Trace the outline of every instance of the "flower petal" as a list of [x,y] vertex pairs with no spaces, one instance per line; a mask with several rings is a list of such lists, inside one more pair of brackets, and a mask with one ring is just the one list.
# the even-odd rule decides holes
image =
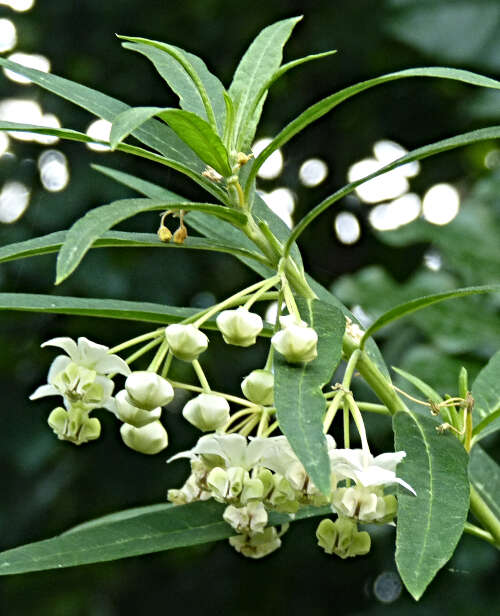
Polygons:
[[68,337],[57,337],[42,343],[41,347],[52,346],[60,348],[64,350],[74,362],[78,355],[78,350],[75,341]]

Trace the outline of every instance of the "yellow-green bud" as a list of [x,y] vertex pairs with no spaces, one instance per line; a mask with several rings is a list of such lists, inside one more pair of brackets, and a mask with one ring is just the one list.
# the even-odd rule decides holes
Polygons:
[[332,495],[332,505],[339,515],[349,518],[357,519],[363,522],[370,522],[385,523],[392,520],[397,510],[397,503],[394,496],[383,496],[383,488],[375,486],[375,487],[352,486],[348,488],[339,488],[334,491]]
[[263,486],[263,498],[267,498],[274,489],[274,476],[272,472],[268,469],[263,467],[259,467],[255,476],[255,477],[259,479]]
[[258,369],[253,371],[242,381],[241,388],[245,397],[253,403],[265,406],[271,406],[274,402],[274,375],[269,371],[261,369]]
[[153,455],[158,453],[167,447],[168,443],[168,436],[166,431],[161,422],[157,420],[147,424],[143,427],[137,428],[126,423],[122,425],[120,431],[122,439],[127,446],[136,451],[144,454]]
[[172,324],[167,327],[165,331],[166,338],[170,349],[174,356],[185,361],[194,361],[208,348],[208,340],[207,336],[192,324]]
[[185,419],[193,425],[204,432],[217,430],[223,427],[229,420],[229,414],[230,408],[226,399],[218,395],[209,393],[202,393],[188,402],[184,407],[182,413]]
[[264,485],[259,479],[255,478],[249,478],[244,481],[240,499],[242,503],[246,503],[257,500],[258,501],[262,500],[264,496]]
[[116,415],[120,420],[137,428],[140,428],[152,422],[160,419],[161,415],[161,409],[160,407],[150,410],[143,409],[138,407],[134,404],[126,390],[121,390],[115,397],[115,403]]
[[127,377],[125,384],[125,388],[133,404],[142,409],[150,411],[159,407],[163,407],[172,401],[174,397],[174,391],[170,383],[165,379],[153,372],[149,371],[136,371]]
[[214,499],[220,502],[224,502],[228,498],[229,488],[229,482],[227,474],[227,471],[219,467],[214,467],[207,476],[206,483],[208,488],[212,494]]
[[89,418],[85,406],[76,404],[67,411],[61,407],[54,409],[50,414],[48,418],[48,423],[60,440],[65,440],[80,445],[92,440],[99,438],[101,431],[101,426],[98,418]]
[[353,557],[359,555],[363,555],[369,552],[371,544],[371,540],[368,532],[358,532],[356,521],[349,519],[340,517],[334,522],[330,519],[325,519],[321,521],[317,529],[316,534],[318,541],[318,545],[323,548],[326,553],[331,554],[335,554],[344,559],[348,557]]
[[58,407],[50,413],[47,421],[49,425],[57,436],[64,434],[66,423],[68,420],[68,414],[66,410],[62,407]]
[[287,361],[291,363],[298,363],[309,362],[316,358],[317,354],[317,344],[318,336],[314,329],[310,328],[303,322],[292,321],[289,317],[281,318],[281,323],[285,325],[281,330],[274,334],[271,340],[273,347],[284,356]]
[[263,325],[262,319],[258,314],[249,312],[246,308],[240,306],[235,310],[224,310],[218,315],[216,320],[218,329],[220,330],[226,343],[238,346],[245,347],[255,344],[257,335],[262,331]]

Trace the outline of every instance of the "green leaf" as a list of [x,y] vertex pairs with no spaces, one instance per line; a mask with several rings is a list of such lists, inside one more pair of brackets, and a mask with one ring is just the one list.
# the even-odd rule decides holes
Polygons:
[[225,147],[220,138],[208,123],[193,113],[186,111],[171,109],[161,111],[159,115],[186,144],[188,144],[205,163],[213,168],[224,177],[229,177],[232,173],[228,158],[228,154]]
[[473,423],[474,427],[473,434],[475,442],[484,437],[500,429],[500,350],[489,360],[487,365],[483,368],[474,381],[471,392],[474,399],[473,415]]
[[[117,35],[122,39],[137,44],[142,44],[158,50],[174,59],[182,68],[192,83],[198,96],[201,101],[204,113],[201,117],[206,119],[216,133],[218,129],[214,112],[212,105],[204,84],[200,77],[182,49],[165,43],[138,37],[129,37]],[[221,125],[224,126],[224,120]]]
[[131,133],[147,121],[165,109],[162,107],[134,107],[126,110],[117,115],[113,121],[110,136],[111,149],[115,149],[119,143],[126,139]]
[[308,108],[294,120],[283,128],[280,132],[258,156],[248,181],[251,185],[256,177],[259,169],[265,161],[273,152],[281,147],[293,137],[315,121],[319,119],[342,102],[363,91],[375,86],[398,79],[416,77],[434,77],[453,80],[479,86],[500,89],[500,82],[490,78],[468,71],[443,67],[425,67],[409,69],[388,74],[359,83],[341,90],[325,98]]
[[[174,92],[178,95],[181,108],[194,113],[203,118],[208,119],[205,106],[199,92],[194,83],[180,63],[165,49],[153,45],[151,41],[147,43],[124,43],[122,47],[142,54],[152,62],[158,72]],[[203,86],[210,102],[214,113],[219,135],[222,135],[225,123],[226,109],[224,98],[225,88],[216,76],[209,71],[206,65],[200,58],[177,47],[169,45],[169,51],[175,51],[182,55],[195,72]]]
[[[128,105],[114,98],[82,85],[60,77],[23,66],[4,58],[0,57],[0,65],[26,77],[41,87],[71,102],[110,122],[120,113],[128,109]],[[180,162],[194,170],[201,171],[202,165],[195,155],[170,128],[158,121],[152,120],[144,125],[134,133],[134,136],[147,145],[153,148],[168,158]]]
[[199,210],[232,222],[235,226],[247,222],[245,213],[214,204],[186,202],[177,202],[173,198],[157,200],[149,199],[123,199],[94,209],[88,212],[70,228],[57,260],[57,271],[56,284],[60,283],[74,271],[95,240],[112,227],[122,221],[143,212],[168,209],[173,210]]
[[[156,234],[144,233],[109,231],[93,242],[91,248],[110,247],[122,247],[127,248],[138,247],[166,248],[196,250],[207,250],[226,253],[260,261],[264,261],[263,257],[257,253],[225,243],[204,238],[194,237],[188,237],[182,245],[174,242],[161,242]],[[0,263],[57,252],[63,244],[67,235],[67,231],[60,231],[36,238],[8,245],[0,248]]]
[[[203,176],[199,171],[193,171],[193,165],[188,165],[155,153],[143,148],[127,144],[117,144],[116,149],[123,152],[141,157],[167,166],[185,174],[204,188],[210,193],[214,194],[224,204],[227,200],[226,192],[211,181]],[[108,146],[108,142],[102,141],[92,138],[85,134],[71,129],[55,128],[34,125],[5,122],[0,122],[0,131],[17,131],[56,136],[62,139],[70,140],[87,143],[96,143]],[[201,166],[197,163],[197,167]]]
[[[326,198],[304,216],[296,227],[291,231],[286,247],[287,251],[308,225],[333,204],[352,192],[360,185],[391,170],[413,161],[420,160],[439,153],[481,141],[495,139],[500,137],[500,126],[494,126],[469,132],[425,146],[412,151],[375,172],[345,186]],[[251,190],[253,180],[251,176],[254,171],[257,161],[255,161],[245,188],[246,193]]]
[[318,333],[318,358],[306,364],[289,364],[278,352],[274,354],[275,402],[279,426],[289,441],[292,448],[304,466],[316,487],[327,496],[331,489],[330,464],[323,428],[323,421],[325,410],[325,400],[321,390],[332,376],[341,359],[342,341],[345,328],[345,318],[338,309],[324,302],[315,300],[309,301],[298,298],[298,305],[301,316]]
[[420,598],[428,585],[437,573],[451,557],[462,534],[469,507],[469,486],[467,472],[468,457],[461,443],[452,434],[440,434],[435,430],[438,424],[433,418],[401,411],[394,416],[395,451],[406,451],[406,457],[398,466],[398,475],[411,485],[417,493],[416,497],[400,488],[398,492],[398,507],[396,553],[397,567],[405,586],[416,600]]
[[234,133],[237,150],[246,151],[252,142],[266,96],[266,92],[262,93],[262,88],[276,72],[281,64],[283,49],[295,25],[302,17],[283,20],[269,26],[262,30],[252,43],[242,58],[235,72],[229,91],[237,109],[236,113]]
[[479,446],[474,446],[471,451],[469,466],[469,476],[473,485],[492,512],[496,515],[497,519],[500,519],[500,466]]
[[423,381],[417,377],[403,370],[393,366],[393,370],[398,374],[408,381],[419,391],[426,397],[426,400],[438,403],[442,402],[442,398],[433,388]]
[[[225,505],[211,501],[202,501],[180,506],[161,504],[127,510],[106,516],[80,525],[56,537],[5,551],[0,554],[0,575],[7,575],[82,565],[108,561],[226,539],[234,535],[234,530],[221,518]],[[270,525],[277,525],[328,513],[328,507],[318,508],[307,507],[298,511],[294,517],[286,514],[270,513]]]
[[463,297],[471,295],[498,292],[500,292],[500,284],[488,285],[473,287],[468,287],[421,297],[399,305],[385,313],[374,322],[366,331],[361,342],[361,348],[367,339],[377,331],[386,325],[407,315],[427,307],[445,300]]

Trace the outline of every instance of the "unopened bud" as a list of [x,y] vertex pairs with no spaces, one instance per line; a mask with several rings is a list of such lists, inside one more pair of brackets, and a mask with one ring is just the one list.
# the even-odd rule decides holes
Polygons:
[[157,234],[159,238],[162,242],[168,243],[171,239],[172,238],[172,234],[169,228],[163,224],[158,228]]
[[218,329],[220,330],[226,343],[238,346],[247,347],[255,343],[257,335],[262,331],[263,325],[262,319],[258,314],[250,312],[241,306],[235,310],[224,310],[218,315],[216,320]]
[[179,244],[183,244],[188,235],[187,229],[185,225],[181,225],[174,233],[173,235],[173,239],[174,243]]
[[115,396],[115,414],[120,420],[137,428],[140,428],[152,422],[160,419],[161,415],[161,409],[160,407],[150,410],[137,407],[133,402],[126,390],[122,390]]
[[126,445],[132,449],[141,453],[151,455],[158,453],[167,447],[168,443],[168,436],[166,431],[160,421],[154,421],[139,428],[135,427],[126,423],[122,425],[120,432],[123,440]]
[[208,340],[207,336],[192,324],[172,324],[167,327],[165,331],[166,338],[170,348],[174,356],[185,361],[193,361],[197,359],[199,355],[207,349],[208,345]]
[[141,409],[152,410],[158,407],[162,407],[170,403],[174,397],[174,390],[168,381],[152,371],[135,371],[125,380],[125,388],[132,402]]
[[193,425],[204,432],[217,430],[226,425],[229,420],[229,414],[230,408],[226,399],[218,395],[209,393],[202,393],[188,402],[184,407],[182,413],[185,419]]
[[291,363],[296,363],[309,362],[316,358],[317,354],[317,344],[318,336],[314,329],[310,328],[303,322],[294,322],[288,316],[280,319],[281,324],[285,327],[273,335],[271,340],[273,347],[284,356],[287,361]]
[[269,371],[261,369],[258,369],[251,372],[243,381],[241,385],[241,388],[245,397],[253,403],[265,406],[271,406],[274,402],[274,375]]

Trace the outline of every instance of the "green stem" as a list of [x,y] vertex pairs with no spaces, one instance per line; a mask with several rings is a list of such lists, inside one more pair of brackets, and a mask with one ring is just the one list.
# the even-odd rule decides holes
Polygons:
[[391,415],[390,411],[383,405],[373,403],[363,402],[357,402],[357,405],[360,410],[363,411],[371,412],[384,415]]
[[[241,406],[256,408],[259,406],[243,398],[240,398],[235,396],[212,390],[211,394],[212,393],[219,396],[224,398],[230,402],[233,402]],[[182,389],[199,393],[203,393],[203,388],[198,386],[193,385],[168,379],[170,383],[174,389]]]
[[349,408],[347,404],[344,399],[343,418],[343,422],[344,444],[344,448],[349,450],[350,446],[350,415]]
[[205,375],[203,370],[198,360],[193,360],[192,365],[202,388],[204,393],[208,393],[211,392],[211,389]]
[[135,352],[125,359],[126,363],[130,364],[156,346],[160,345],[162,341],[159,339],[155,339]]
[[173,359],[173,354],[169,351],[166,358],[161,374],[162,378],[167,378]]
[[271,288],[277,284],[274,276],[266,282],[258,291],[251,296],[243,306],[245,309],[250,310],[251,306],[256,302]]
[[472,484],[470,485],[470,510],[483,527],[487,531],[491,534],[495,542],[496,547],[500,548],[500,521],[485,502]]
[[114,354],[120,352],[120,351],[140,343],[163,335],[164,328],[160,328],[158,329],[147,333],[128,340],[113,347],[107,352],[110,354]]
[[344,396],[344,392],[340,391],[335,391],[335,396],[329,406],[327,412],[323,421],[323,432],[326,434],[329,430],[332,423],[342,402]]
[[464,528],[464,532],[465,532],[490,543],[496,547],[496,543],[494,537],[487,531],[479,527],[468,522],[466,522]]
[[166,355],[168,351],[168,344],[165,338],[162,343],[155,356],[148,367],[147,371],[157,372]]

